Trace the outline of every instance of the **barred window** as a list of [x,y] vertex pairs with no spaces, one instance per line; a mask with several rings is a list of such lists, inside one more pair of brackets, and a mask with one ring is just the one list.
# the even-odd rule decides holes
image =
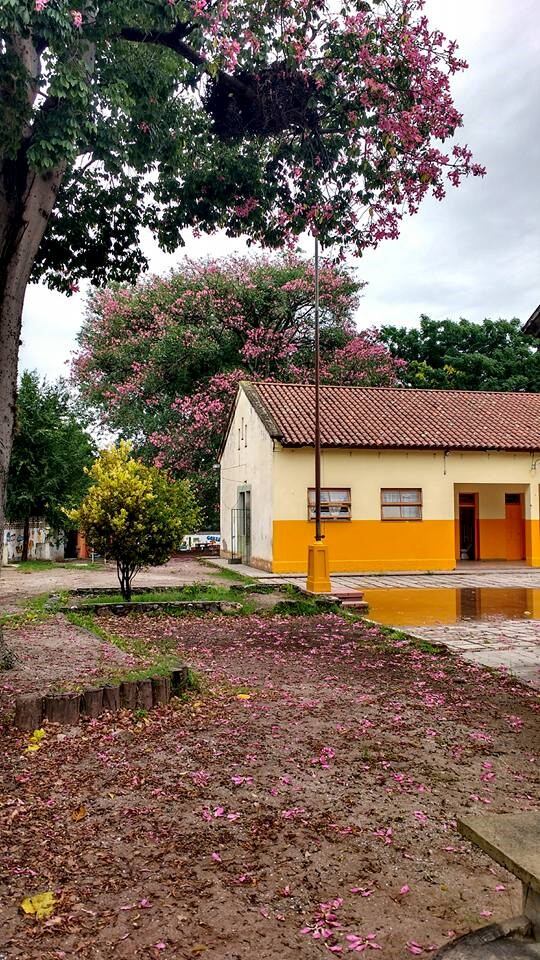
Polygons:
[[381,520],[422,520],[422,490],[418,488],[412,488],[390,489],[381,489]]
[[[351,520],[351,492],[350,488],[321,488],[321,520]],[[308,488],[308,520],[315,520],[315,488]]]

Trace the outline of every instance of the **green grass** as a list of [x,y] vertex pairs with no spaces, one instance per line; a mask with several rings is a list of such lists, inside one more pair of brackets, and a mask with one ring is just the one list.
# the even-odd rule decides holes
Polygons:
[[340,606],[336,603],[322,603],[308,597],[300,597],[296,596],[295,598],[281,601],[276,604],[273,611],[276,614],[292,616],[320,616],[321,614],[330,612],[337,613],[341,612]]
[[[131,599],[131,603],[152,603],[212,601],[240,604],[241,609],[225,615],[248,615],[254,612],[257,604],[251,599],[231,590],[227,587],[201,584],[194,584],[182,587],[143,593],[134,592]],[[120,593],[111,594],[97,594],[87,598],[88,606],[125,603]],[[179,608],[178,610],[171,609],[166,611],[167,615],[178,616],[192,616],[191,610]],[[149,615],[159,615],[161,611],[157,609],[153,611],[148,611]],[[83,598],[79,609],[84,612],[85,602]]]
[[[136,587],[132,595],[131,602],[145,602],[149,603],[208,600],[238,602],[238,595],[231,593],[227,587],[199,584],[151,592],[137,593]],[[125,602],[120,592],[112,594],[100,594],[89,596],[88,601],[93,604],[117,604]]]
[[3,626],[15,629],[25,625],[44,621],[49,617],[55,614],[58,608],[67,602],[69,596],[68,591],[60,591],[53,596],[57,596],[58,600],[50,604],[50,594],[46,593],[35,596],[26,600],[20,612],[0,615],[0,626]]
[[45,560],[28,560],[15,563],[8,565],[15,567],[19,572],[26,573],[49,571],[55,569],[69,570],[92,569],[101,569],[104,564],[95,562],[83,561],[60,562]]
[[[153,676],[168,676],[173,669],[184,665],[179,660],[176,641],[172,638],[164,638],[150,643],[142,638],[121,637],[103,628],[98,619],[89,613],[71,612],[65,615],[69,622],[78,627],[84,629],[132,656],[141,660],[141,664],[128,670],[111,668],[106,674],[106,679],[110,682],[115,683],[148,679]],[[187,690],[194,691],[201,691],[201,679],[189,668]]]
[[[223,579],[230,581],[248,583],[253,584],[257,583],[256,579],[239,573],[230,567],[223,567],[218,569],[218,576]],[[211,564],[206,564],[208,566],[212,566],[213,570],[217,569]]]

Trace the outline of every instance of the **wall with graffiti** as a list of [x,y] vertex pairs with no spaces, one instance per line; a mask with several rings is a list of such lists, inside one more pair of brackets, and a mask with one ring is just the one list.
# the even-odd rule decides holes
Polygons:
[[[52,531],[46,523],[38,519],[30,521],[30,532],[28,558],[34,560],[48,560],[55,561],[64,559],[64,540],[62,535]],[[4,532],[4,559],[8,562],[16,562],[21,559],[24,536],[24,529],[23,524],[8,524]]]

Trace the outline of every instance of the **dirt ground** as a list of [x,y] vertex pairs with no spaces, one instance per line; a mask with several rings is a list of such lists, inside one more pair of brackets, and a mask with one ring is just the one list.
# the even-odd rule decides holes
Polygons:
[[63,615],[57,615],[41,623],[30,624],[18,629],[4,630],[8,648],[15,656],[15,669],[0,673],[0,718],[12,708],[14,697],[18,695],[33,692],[45,693],[53,689],[74,689],[81,683],[92,684],[107,677],[115,670],[129,670],[137,665],[136,659],[111,644],[102,641],[92,633],[74,626]]
[[[39,752],[25,753],[27,738],[5,728],[3,735],[0,812],[0,954],[7,959],[208,958],[215,960],[288,960],[377,950],[382,960],[428,955],[455,934],[520,911],[518,884],[456,834],[455,819],[459,812],[509,812],[538,806],[538,702],[536,693],[507,678],[449,656],[422,652],[402,642],[384,640],[378,630],[330,615],[318,618],[185,618],[136,616],[110,620],[109,629],[126,637],[146,637],[151,648],[175,648],[203,679],[204,691],[137,720],[126,714],[87,723],[72,731],[50,729]],[[39,923],[19,912],[22,897],[53,890],[59,902],[51,919]]]
[[[118,582],[115,565],[82,566],[75,563],[41,570],[23,570],[15,565],[1,568],[0,573],[0,613],[13,611],[24,598],[60,590],[75,589],[86,587],[118,587]],[[163,566],[151,568],[138,574],[134,582],[134,586],[163,586],[172,587],[199,582],[223,583],[223,579],[219,576],[220,571],[190,557],[173,559]]]

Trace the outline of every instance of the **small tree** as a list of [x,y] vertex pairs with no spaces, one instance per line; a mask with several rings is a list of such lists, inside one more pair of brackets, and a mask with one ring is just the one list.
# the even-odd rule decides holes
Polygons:
[[165,564],[185,535],[195,529],[198,523],[199,511],[188,481],[171,482],[166,474],[154,467],[146,466],[132,457],[130,445],[121,441],[119,445],[102,451],[89,472],[92,484],[79,510],[70,512],[71,517],[78,522],[88,540],[97,551],[115,560],[122,596],[128,602],[131,598],[133,577],[144,567]]
[[85,425],[73,404],[65,385],[61,381],[56,384],[41,382],[37,373],[25,371],[22,375],[17,403],[15,435],[8,481],[7,516],[9,520],[22,522],[24,526],[22,561],[28,560],[30,517],[41,517],[56,531],[65,526],[65,509],[74,509],[79,505],[88,487],[86,468],[90,466],[95,454],[94,442],[86,431]]

